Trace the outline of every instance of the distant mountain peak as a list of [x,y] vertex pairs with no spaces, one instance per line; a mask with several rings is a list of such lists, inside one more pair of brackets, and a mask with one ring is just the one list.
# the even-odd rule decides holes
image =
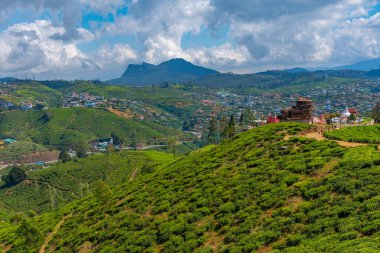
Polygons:
[[195,65],[181,58],[174,58],[156,65],[144,62],[140,64],[129,64],[126,70],[120,78],[115,79],[108,81],[108,83],[115,84],[145,85],[159,84],[163,82],[176,83],[186,82],[195,80],[201,77],[211,75],[216,75],[220,74],[218,71]]

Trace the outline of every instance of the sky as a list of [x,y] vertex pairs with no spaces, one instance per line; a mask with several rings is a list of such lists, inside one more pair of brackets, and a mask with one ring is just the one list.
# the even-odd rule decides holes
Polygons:
[[106,80],[121,76],[128,65],[144,62],[156,64],[172,58],[183,58],[195,64],[215,69],[222,72],[251,73],[271,69],[279,69],[299,67],[337,66],[380,57],[380,1],[364,0],[247,0],[242,1],[230,0],[49,0],[0,0],[0,76],[34,76],[38,79],[97,79]]

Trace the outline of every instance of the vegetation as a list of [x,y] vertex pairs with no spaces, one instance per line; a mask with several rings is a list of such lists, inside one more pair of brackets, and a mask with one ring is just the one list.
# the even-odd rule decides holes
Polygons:
[[89,142],[99,139],[110,138],[112,133],[118,133],[118,138],[125,140],[126,144],[131,144],[131,134],[135,132],[135,137],[138,144],[145,143],[156,143],[168,134],[180,133],[179,131],[153,122],[141,121],[119,117],[109,112],[98,109],[82,108],[59,108],[54,109],[37,111],[16,111],[0,115],[0,138],[15,138],[19,141],[26,141],[53,148],[60,149],[69,149],[80,150],[84,148],[89,148]]
[[31,102],[31,101],[36,102],[38,101],[39,106],[53,106],[53,107],[58,105],[59,97],[62,95],[61,92],[48,87],[40,83],[31,81],[23,81],[23,83],[19,84],[17,90],[9,90],[8,96],[4,96],[0,99],[11,102],[17,105],[21,105],[22,103]]
[[337,130],[326,132],[325,131],[324,136],[330,139],[337,140],[352,142],[371,143],[376,144],[380,144],[380,125],[372,125],[368,126],[363,126],[347,127]]
[[16,166],[12,168],[11,169],[7,175],[3,176],[2,180],[5,184],[7,186],[13,186],[25,180],[26,178],[26,174],[24,170]]
[[[69,202],[83,197],[92,192],[96,184],[95,182],[99,180],[110,186],[115,186],[127,182],[133,177],[137,178],[144,165],[149,164],[153,170],[158,169],[165,164],[173,162],[173,156],[169,154],[155,151],[139,151],[135,152],[129,151],[117,151],[89,156],[83,159],[77,159],[63,163],[58,163],[47,168],[42,169],[37,166],[31,167],[33,170],[28,170],[26,178],[18,176],[17,178],[26,179],[24,182],[16,185],[8,184],[0,189],[0,211],[2,203],[14,212],[34,210],[39,213],[44,212],[61,207]],[[12,170],[9,174],[13,173]]]
[[[207,147],[194,152],[187,157],[148,173],[141,175],[131,182],[112,188],[112,197],[105,202],[93,196],[88,196],[61,209],[27,220],[45,236],[54,229],[55,224],[61,224],[60,228],[49,241],[46,249],[59,252],[75,252],[84,249],[99,252],[264,252],[378,252],[380,248],[380,204],[378,195],[380,184],[380,152],[371,146],[346,149],[331,141],[318,141],[301,137],[283,138],[306,129],[307,125],[289,123],[285,124],[270,124],[241,134],[225,141],[221,145]],[[24,239],[15,233],[20,225],[10,224],[0,227],[0,245],[11,245],[10,252],[38,251],[42,245],[25,245]]]
[[380,101],[378,101],[374,107],[373,107],[371,112],[371,116],[375,121],[376,123],[380,123]]

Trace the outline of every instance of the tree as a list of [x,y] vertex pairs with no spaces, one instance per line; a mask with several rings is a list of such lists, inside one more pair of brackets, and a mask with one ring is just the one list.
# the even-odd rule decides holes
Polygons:
[[371,113],[371,117],[375,120],[375,123],[380,123],[380,99],[372,109]]
[[239,121],[239,124],[242,128],[244,121],[244,113],[241,113]]
[[71,157],[70,156],[66,150],[62,150],[59,155],[59,159],[64,163],[69,161]]
[[215,144],[216,142],[217,126],[217,121],[215,117],[212,117],[210,121],[209,126],[208,141],[211,143]]
[[179,139],[175,136],[171,136],[173,137],[168,138],[167,144],[169,148],[172,152],[175,160],[176,156],[176,147],[178,140]]
[[36,104],[35,106],[35,110],[42,110],[45,106],[42,104]]
[[133,150],[137,150],[138,148],[138,141],[137,130],[134,130],[132,134],[130,136],[131,144],[131,148],[132,146]]
[[355,115],[351,113],[348,119],[350,123],[351,126],[352,124],[356,119],[356,116]]
[[234,136],[235,134],[235,121],[233,113],[230,117],[230,119],[228,125],[228,138],[230,138]]
[[25,180],[26,178],[26,174],[24,170],[19,167],[16,167],[16,166],[12,168],[7,175],[3,176],[3,180],[7,186],[12,186],[17,184]]
[[220,122],[220,132],[222,139],[227,139],[228,137],[229,130],[228,125],[228,120],[227,116],[224,115],[221,119]]
[[87,157],[87,151],[83,148],[79,148],[81,149],[77,150],[77,155],[79,158],[83,158]]
[[124,144],[124,140],[117,134],[113,132],[111,133],[111,137],[113,140],[113,145],[118,145],[116,146],[122,145]]
[[19,227],[17,228],[16,232],[19,236],[23,237],[26,245],[38,245],[42,238],[41,233],[37,228],[36,228],[30,224],[24,219],[21,223]]
[[108,202],[112,197],[113,195],[112,191],[108,185],[103,181],[101,180],[99,180],[95,182],[93,186],[93,193],[97,200],[98,200],[104,204]]

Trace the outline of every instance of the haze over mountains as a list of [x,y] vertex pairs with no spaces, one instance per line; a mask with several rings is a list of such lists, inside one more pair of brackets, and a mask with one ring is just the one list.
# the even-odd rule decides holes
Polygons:
[[303,68],[295,68],[280,70],[270,70],[265,72],[261,72],[253,74],[241,74],[221,73],[215,70],[195,65],[181,58],[175,58],[156,65],[144,62],[141,64],[130,64],[121,77],[107,81],[107,83],[117,85],[130,85],[134,86],[149,85],[154,85],[161,84],[165,82],[172,83],[183,83],[190,82],[195,84],[213,86],[218,85],[219,87],[226,86],[233,84],[241,85],[245,85],[250,83],[257,82],[258,76],[279,75],[289,76],[296,75],[307,75],[324,73],[329,75],[343,77],[368,78],[375,78],[380,77],[380,58],[356,63],[349,65],[340,66],[328,68],[323,68],[310,70]]

